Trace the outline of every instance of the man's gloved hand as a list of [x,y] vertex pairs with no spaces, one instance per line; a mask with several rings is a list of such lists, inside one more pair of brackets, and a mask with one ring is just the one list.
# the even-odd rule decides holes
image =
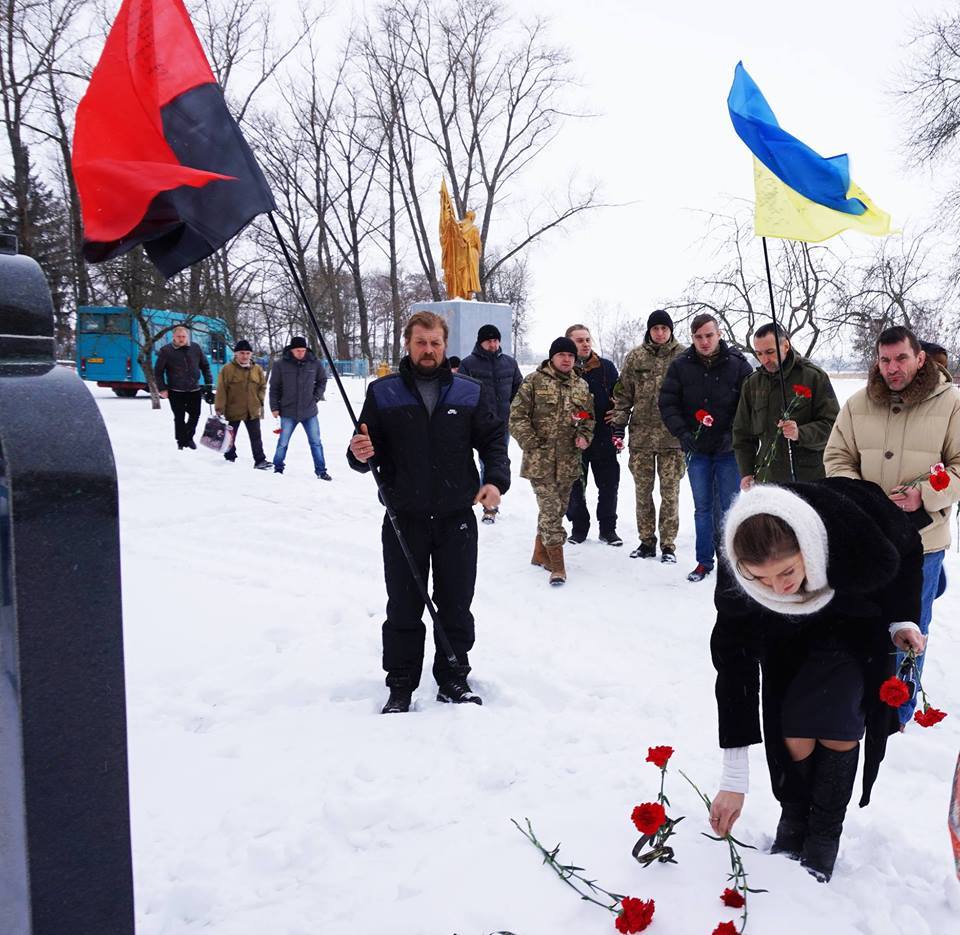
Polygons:
[[682,448],[684,452],[690,455],[697,453],[697,441],[691,432],[685,432],[679,439]]
[[205,402],[212,405],[214,403],[215,395],[214,389],[210,385],[206,385],[202,391],[203,398]]

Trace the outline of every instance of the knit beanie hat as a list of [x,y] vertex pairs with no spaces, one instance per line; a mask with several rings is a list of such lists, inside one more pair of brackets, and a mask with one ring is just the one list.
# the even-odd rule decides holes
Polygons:
[[300,336],[295,336],[291,341],[289,345],[290,349],[304,348],[308,347],[307,343],[304,337]]
[[561,353],[569,353],[576,356],[577,352],[577,347],[573,340],[567,337],[562,336],[555,339],[551,344],[548,357],[551,358],[556,354]]
[[252,347],[248,341],[242,339],[237,341],[233,349],[234,352],[248,351],[252,351]]
[[658,325],[664,325],[668,327],[673,334],[674,328],[674,323],[669,314],[665,310],[659,309],[653,312],[648,316],[647,323],[647,327],[648,331]]
[[478,344],[491,339],[501,340],[501,334],[497,327],[492,324],[485,324],[478,329],[477,340]]

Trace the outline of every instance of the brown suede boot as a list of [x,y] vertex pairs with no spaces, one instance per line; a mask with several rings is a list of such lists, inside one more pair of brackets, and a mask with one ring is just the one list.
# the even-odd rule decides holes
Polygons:
[[550,576],[549,581],[551,585],[562,585],[566,580],[566,576],[563,551],[563,544],[546,548],[549,559],[549,564]]
[[549,569],[549,559],[546,548],[543,546],[541,535],[538,533],[535,540],[535,547],[531,560],[531,564],[535,566],[540,566]]

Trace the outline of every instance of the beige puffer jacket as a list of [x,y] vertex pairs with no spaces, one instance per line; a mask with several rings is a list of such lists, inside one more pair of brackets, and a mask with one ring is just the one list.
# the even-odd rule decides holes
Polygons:
[[826,475],[856,478],[876,482],[886,493],[927,473],[933,464],[942,462],[951,476],[951,484],[941,492],[935,491],[926,479],[919,484],[923,508],[933,521],[920,529],[925,554],[949,548],[951,507],[960,500],[960,393],[944,372],[929,357],[912,382],[899,395],[888,389],[875,365],[870,374],[867,386],[853,395],[842,407],[824,452]]

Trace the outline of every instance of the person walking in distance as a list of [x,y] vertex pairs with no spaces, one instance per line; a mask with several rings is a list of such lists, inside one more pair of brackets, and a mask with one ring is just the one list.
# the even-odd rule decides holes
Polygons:
[[[196,449],[194,438],[200,414],[201,399],[213,403],[213,393],[211,369],[205,354],[199,346],[190,342],[188,329],[183,325],[177,325],[172,332],[172,340],[160,349],[154,367],[154,373],[160,397],[169,401],[174,420],[176,441],[179,449]],[[202,371],[204,387],[198,382]]]
[[236,433],[241,423],[245,425],[250,443],[255,469],[268,470],[271,464],[266,460],[261,439],[261,420],[263,416],[263,405],[267,388],[266,378],[263,369],[253,361],[252,346],[245,340],[239,340],[234,347],[234,359],[223,367],[218,376],[214,406],[217,413],[228,421],[234,433],[234,442],[224,456],[227,461],[233,462],[237,460],[236,445]]

